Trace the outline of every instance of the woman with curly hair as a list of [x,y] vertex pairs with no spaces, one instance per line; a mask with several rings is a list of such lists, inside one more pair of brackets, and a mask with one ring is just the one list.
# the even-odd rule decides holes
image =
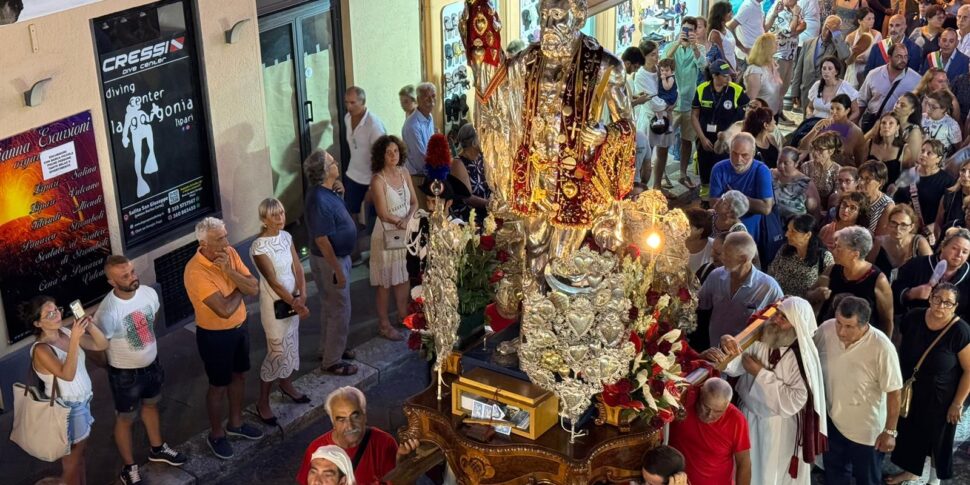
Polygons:
[[406,229],[409,221],[418,208],[416,194],[410,177],[402,166],[407,154],[403,141],[392,135],[384,135],[375,142],[372,152],[372,174],[371,190],[378,217],[378,221],[371,235],[370,284],[376,288],[376,306],[379,323],[379,332],[382,337],[392,340],[403,340],[403,336],[391,326],[388,311],[390,295],[393,290],[398,313],[401,317],[406,313],[410,291],[405,248],[387,248],[384,235],[388,231]]

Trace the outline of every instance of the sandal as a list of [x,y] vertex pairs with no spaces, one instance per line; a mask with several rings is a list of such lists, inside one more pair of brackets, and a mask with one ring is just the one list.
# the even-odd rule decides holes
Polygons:
[[405,336],[402,333],[391,327],[383,327],[379,329],[379,335],[384,338],[393,341],[399,341],[404,340]]
[[893,485],[904,483],[904,482],[918,480],[919,477],[906,471],[887,477],[884,481],[886,484]]
[[356,374],[358,372],[358,368],[356,366],[349,364],[345,362],[339,362],[322,370],[333,375],[344,376],[348,376]]
[[344,351],[342,355],[342,359],[347,360],[355,360],[357,356],[356,352],[352,349],[349,349]]
[[693,183],[692,179],[688,176],[689,177],[682,177],[678,179],[678,183],[682,184],[681,185],[689,190],[693,190],[697,188],[697,186]]
[[662,178],[661,186],[666,189],[670,189],[674,188],[674,186],[667,175],[665,173]]

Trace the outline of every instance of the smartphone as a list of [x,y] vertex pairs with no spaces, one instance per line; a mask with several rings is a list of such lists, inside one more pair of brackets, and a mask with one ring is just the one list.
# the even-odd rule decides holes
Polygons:
[[81,304],[80,300],[73,300],[69,305],[71,311],[75,319],[78,320],[82,319],[85,315],[84,309],[82,304]]

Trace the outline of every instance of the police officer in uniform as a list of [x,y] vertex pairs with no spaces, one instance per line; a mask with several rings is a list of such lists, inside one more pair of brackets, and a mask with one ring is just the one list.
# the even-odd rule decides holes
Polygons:
[[715,152],[715,144],[718,140],[718,135],[724,132],[735,122],[743,119],[749,99],[742,86],[731,81],[734,73],[730,65],[723,59],[716,59],[709,67],[712,80],[702,83],[697,87],[692,106],[692,121],[695,131],[698,135],[698,170],[702,183],[707,186],[710,182],[711,174],[714,164],[727,157],[727,154]]

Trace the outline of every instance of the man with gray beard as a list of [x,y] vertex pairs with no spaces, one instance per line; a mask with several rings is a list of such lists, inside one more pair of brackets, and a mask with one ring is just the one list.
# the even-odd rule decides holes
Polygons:
[[777,311],[763,327],[762,337],[742,353],[738,341],[728,334],[721,338],[721,347],[732,360],[725,370],[726,375],[741,376],[735,388],[740,400],[740,408],[748,421],[751,446],[751,483],[781,485],[807,485],[811,483],[811,466],[816,456],[825,452],[827,431],[825,391],[819,357],[812,339],[817,327],[812,306],[800,297],[788,297],[777,304]]
[[359,389],[348,386],[336,389],[327,396],[325,407],[333,425],[333,429],[315,439],[306,449],[301,467],[296,478],[298,484],[307,485],[313,454],[322,446],[333,445],[340,446],[352,460],[353,470],[357,483],[362,484],[382,483],[383,477],[393,469],[398,461],[416,449],[419,445],[417,440],[411,439],[399,445],[391,435],[377,428],[367,426],[366,407],[366,397]]

